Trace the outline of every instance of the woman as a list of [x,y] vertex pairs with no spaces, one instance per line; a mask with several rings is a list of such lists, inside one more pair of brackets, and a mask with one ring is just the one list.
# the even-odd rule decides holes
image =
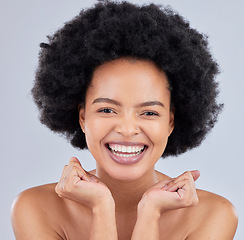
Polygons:
[[12,221],[16,239],[168,239],[199,239],[233,239],[237,224],[237,218],[230,202],[222,197],[208,192],[196,189],[194,184],[200,174],[197,170],[186,172],[176,178],[171,178],[155,170],[154,166],[161,157],[176,156],[198,146],[213,127],[223,106],[216,102],[218,91],[215,78],[219,68],[209,52],[205,37],[190,27],[188,22],[172,10],[154,5],[139,6],[124,2],[120,3],[105,1],[97,4],[92,8],[84,11],[49,38],[49,44],[42,43],[39,64],[36,74],[36,80],[32,91],[34,99],[40,111],[40,120],[53,131],[64,134],[70,141],[72,145],[81,149],[88,148],[96,161],[96,170],[85,172],[77,158],[71,158],[69,164],[65,166],[59,182],[26,190],[15,201],[12,214]]

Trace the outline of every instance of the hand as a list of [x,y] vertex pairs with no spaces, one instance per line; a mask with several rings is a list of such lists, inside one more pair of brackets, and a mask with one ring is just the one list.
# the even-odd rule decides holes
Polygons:
[[145,192],[138,206],[139,208],[142,207],[150,208],[150,210],[155,210],[161,213],[164,211],[194,206],[198,203],[198,197],[196,191],[195,185],[195,181],[199,178],[200,174],[196,169],[195,171],[189,171],[184,173],[176,178],[161,181],[157,183]]
[[110,191],[105,184],[100,181],[96,176],[91,174],[83,169],[78,159],[76,158],[71,158],[69,164],[64,167],[61,177],[55,189],[56,193],[62,198],[66,198],[86,205],[91,209],[95,208],[103,203],[112,203],[114,202]]

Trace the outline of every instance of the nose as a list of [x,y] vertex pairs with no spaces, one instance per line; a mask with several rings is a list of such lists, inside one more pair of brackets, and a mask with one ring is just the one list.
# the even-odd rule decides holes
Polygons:
[[140,132],[141,131],[139,126],[138,123],[137,117],[132,115],[124,115],[119,118],[115,128],[115,131],[120,134],[124,136],[125,137],[131,137],[131,136],[139,134]]

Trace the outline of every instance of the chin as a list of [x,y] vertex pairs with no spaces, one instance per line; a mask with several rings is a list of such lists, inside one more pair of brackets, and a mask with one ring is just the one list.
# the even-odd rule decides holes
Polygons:
[[144,171],[137,166],[131,166],[127,167],[123,166],[122,167],[120,166],[119,168],[115,167],[117,168],[110,169],[107,171],[106,171],[109,176],[113,179],[119,181],[130,182],[135,181],[142,178],[145,173],[145,171]]

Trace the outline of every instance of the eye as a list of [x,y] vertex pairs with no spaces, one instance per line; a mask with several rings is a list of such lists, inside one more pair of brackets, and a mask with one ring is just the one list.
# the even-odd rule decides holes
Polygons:
[[152,116],[159,116],[159,114],[155,112],[151,111],[147,111],[145,112],[141,115]]
[[108,108],[101,108],[103,109],[99,109],[98,112],[109,114],[110,113],[114,113],[114,111],[112,109]]

